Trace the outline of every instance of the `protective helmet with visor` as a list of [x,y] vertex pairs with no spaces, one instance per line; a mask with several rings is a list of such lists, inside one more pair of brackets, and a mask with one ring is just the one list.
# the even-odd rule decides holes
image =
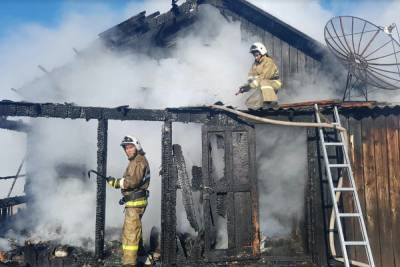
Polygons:
[[138,139],[134,137],[128,135],[124,137],[120,145],[121,145],[124,149],[125,145],[130,144],[134,145],[138,151],[142,151],[142,147]]
[[253,43],[250,48],[250,53],[253,53],[258,52],[262,55],[267,55],[268,53],[268,52],[266,48],[262,43],[258,42],[254,43]]

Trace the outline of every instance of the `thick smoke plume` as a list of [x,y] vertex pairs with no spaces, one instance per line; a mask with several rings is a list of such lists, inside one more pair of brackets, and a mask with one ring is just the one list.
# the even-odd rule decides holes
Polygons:
[[[40,64],[53,71],[48,75],[41,75],[37,78],[33,75],[23,83],[2,83],[18,89],[19,96],[6,95],[7,98],[38,102],[72,102],[79,105],[116,106],[128,104],[132,107],[157,108],[209,104],[222,99],[234,105],[239,104],[243,101],[233,95],[237,87],[245,81],[247,68],[252,63],[247,51],[249,44],[241,41],[240,24],[227,22],[216,10],[206,6],[201,9],[202,16],[190,35],[178,38],[176,49],[169,51],[169,56],[158,60],[144,55],[133,54],[122,56],[108,51],[98,42],[86,42],[87,48],[81,57],[74,57],[72,50],[51,69],[51,64],[38,58],[30,64]],[[64,177],[57,179],[57,168],[61,162],[70,166],[82,165],[86,168],[94,168],[96,163],[96,122],[60,120],[30,119],[35,130],[30,140],[33,144],[30,153],[35,155],[29,159],[28,167],[34,174],[30,188],[35,196],[35,203],[29,207],[34,209],[32,225],[21,225],[22,228],[33,228],[31,239],[56,239],[62,242],[78,245],[92,245],[88,240],[94,234],[95,182],[81,177]],[[139,122],[109,122],[108,159],[108,175],[121,176],[127,162],[119,143],[122,137],[127,134],[135,135],[140,139],[150,161],[152,175],[150,203],[143,219],[145,237],[153,225],[158,226],[160,221],[161,181],[159,175],[161,155],[160,145],[161,123]],[[123,218],[123,208],[117,205],[120,193],[115,190],[107,189],[107,227],[121,227]],[[200,155],[195,155],[200,149],[191,149],[190,142],[184,142],[187,130],[180,130],[178,126],[174,133],[174,142],[182,144],[188,160],[188,167],[195,163],[199,166]],[[188,230],[184,216],[179,215],[182,219],[181,230]],[[70,47],[82,48],[69,40]],[[201,144],[199,131],[196,144]],[[98,28],[93,32],[101,32]],[[64,33],[61,26],[60,34]]]
[[257,155],[257,164],[258,186],[260,194],[260,218],[263,234],[269,237],[282,236],[289,234],[293,226],[302,219],[304,203],[304,187],[306,182],[307,166],[306,134],[304,129],[298,128],[288,130],[288,127],[279,127],[260,125],[256,127]]

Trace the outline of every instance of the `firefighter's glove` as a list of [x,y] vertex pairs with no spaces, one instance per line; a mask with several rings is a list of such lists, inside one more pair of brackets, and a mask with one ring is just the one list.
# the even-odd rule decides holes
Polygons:
[[119,179],[112,177],[107,177],[106,180],[108,184],[112,187],[116,189],[120,188],[120,184],[122,179],[120,177]]
[[245,85],[241,87],[240,86],[239,91],[234,95],[238,95],[249,91],[250,89],[248,85]]
[[259,85],[259,83],[257,79],[257,76],[249,76],[248,79],[248,86],[252,89],[254,89],[258,87]]

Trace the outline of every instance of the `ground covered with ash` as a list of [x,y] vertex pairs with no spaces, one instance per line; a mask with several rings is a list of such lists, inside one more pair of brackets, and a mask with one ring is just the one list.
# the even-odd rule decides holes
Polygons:
[[[39,242],[34,244],[27,241],[23,246],[13,245],[13,249],[6,252],[0,252],[0,266],[31,267],[31,266],[40,267],[66,266],[77,267],[89,267],[98,266],[111,267],[122,266],[121,259],[122,255],[121,244],[119,241],[109,241],[105,242],[104,258],[100,260],[95,259],[93,251],[88,251],[87,249],[65,245],[60,245],[49,241],[45,242]],[[159,255],[156,253],[152,253],[148,255],[145,253],[140,254],[140,264],[137,266],[159,266]]]

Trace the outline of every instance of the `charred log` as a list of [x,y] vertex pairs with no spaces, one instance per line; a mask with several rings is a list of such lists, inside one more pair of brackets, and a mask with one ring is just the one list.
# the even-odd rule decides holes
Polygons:
[[17,197],[13,197],[2,199],[0,199],[0,208],[4,208],[13,206],[21,204],[26,202],[26,196],[15,196]]
[[[0,177],[0,180],[15,179],[17,176],[15,175],[11,175],[13,176],[8,176]],[[27,175],[23,174],[22,175],[18,175],[18,179],[19,178],[24,177]]]
[[176,144],[173,147],[173,154],[174,164],[177,170],[178,183],[182,191],[182,199],[184,207],[186,212],[187,218],[191,226],[197,231],[199,231],[199,227],[196,216],[195,212],[195,208],[193,200],[192,190],[189,178],[187,172],[186,168],[186,164],[183,156],[181,146]]
[[176,204],[176,179],[172,174],[173,165],[172,158],[172,125],[171,121],[166,121],[162,128],[162,168],[161,172],[162,176],[162,196],[161,225],[162,229],[161,242],[161,257],[163,265],[168,266],[176,264],[176,244],[175,240],[176,236],[176,209],[175,211]]
[[25,132],[25,133],[30,131],[31,129],[30,125],[21,121],[22,120],[9,120],[5,118],[1,117],[0,118],[0,128],[3,129],[11,130],[16,131]]
[[[95,250],[96,258],[99,259],[103,257],[104,249],[104,243],[105,221],[105,212],[106,190],[106,181],[102,178],[98,177],[97,180],[96,210],[96,214],[95,245]],[[97,166],[97,172],[101,174],[106,175],[107,159],[107,147],[108,125],[108,120],[99,120],[98,127],[98,134],[97,141],[98,139]]]
[[191,180],[192,185],[192,189],[193,191],[197,191],[201,190],[202,186],[202,168],[197,166],[193,166],[192,169],[192,182]]

